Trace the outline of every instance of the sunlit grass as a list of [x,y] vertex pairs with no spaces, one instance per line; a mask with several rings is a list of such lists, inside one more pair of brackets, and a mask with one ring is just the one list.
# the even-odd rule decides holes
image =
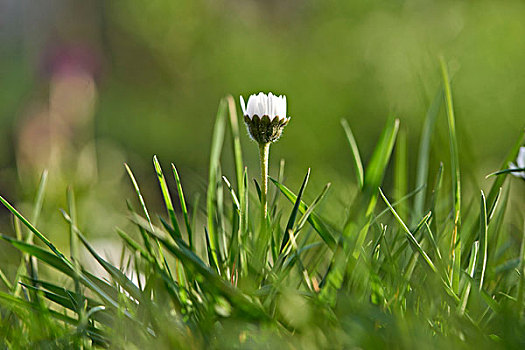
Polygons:
[[[0,200],[14,216],[13,234],[1,234],[7,243],[21,252],[20,270],[13,278],[2,272],[0,278],[5,285],[0,293],[0,333],[6,348],[64,347],[159,348],[416,348],[518,348],[525,344],[525,329],[523,320],[525,231],[508,211],[510,184],[507,168],[525,140],[523,131],[505,158],[490,190],[465,199],[462,186],[452,95],[446,65],[442,62],[443,86],[430,106],[422,132],[415,175],[411,174],[406,162],[408,150],[404,141],[399,142],[400,120],[389,117],[366,167],[348,121],[342,121],[354,167],[358,193],[343,206],[330,202],[330,183],[322,188],[308,188],[309,179],[322,169],[309,169],[297,191],[284,184],[284,162],[276,178],[271,178],[266,221],[261,220],[261,193],[258,183],[250,180],[259,170],[244,167],[236,109],[231,96],[220,102],[211,143],[209,178],[204,217],[187,202],[183,190],[184,177],[172,163],[169,174],[164,172],[156,156],[152,159],[167,213],[156,215],[148,210],[139,182],[125,165],[138,199],[129,205],[129,219],[135,226],[135,231],[115,230],[126,250],[118,264],[113,265],[91,246],[83,231],[90,227],[78,228],[73,189],[68,189],[68,206],[62,213],[70,232],[70,257],[62,253],[36,226],[46,186],[46,174],[42,177],[30,221],[1,196]],[[437,173],[430,173],[430,146],[440,106],[446,108],[451,170],[439,165]],[[79,249],[86,249],[111,278],[107,280],[90,272],[80,263]],[[227,179],[220,168],[225,141],[232,141],[235,179]],[[324,219],[332,210],[340,210],[348,216],[343,226]],[[392,176],[397,188],[395,195],[382,186],[385,176]],[[57,274],[39,274],[36,266],[51,266]],[[408,177],[416,178],[416,188],[407,190]],[[177,196],[169,192],[169,183],[176,185]],[[396,167],[392,175],[386,170],[391,162]],[[308,191],[315,200],[307,203],[305,195]]]

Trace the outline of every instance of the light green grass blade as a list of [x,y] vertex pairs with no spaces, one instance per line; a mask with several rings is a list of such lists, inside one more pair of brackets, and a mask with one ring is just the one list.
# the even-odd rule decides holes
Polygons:
[[341,119],[341,124],[345,132],[346,137],[351,149],[352,153],[352,158],[354,162],[354,167],[359,188],[363,188],[364,178],[364,172],[359,150],[357,143],[354,136],[348,123],[345,119]]
[[161,191],[166,208],[174,231],[178,238],[182,237],[177,219],[176,217],[174,208],[171,197],[166,180],[164,175],[160,164],[156,155],[153,158],[153,162],[156,172]]
[[445,103],[448,120],[449,140],[450,144],[451,164],[452,187],[454,202],[454,225],[452,235],[451,247],[452,251],[452,287],[456,294],[459,292],[459,285],[461,265],[461,239],[459,236],[461,221],[461,184],[458,148],[452,95],[448,71],[445,61],[442,57],[440,60],[445,99]]
[[218,254],[219,240],[216,223],[216,218],[217,210],[216,206],[217,198],[217,176],[224,138],[225,130],[226,107],[227,107],[226,101],[222,99],[219,105],[212,137],[210,158],[209,167],[209,172],[207,196],[207,231],[208,231],[211,254],[215,266],[220,267]]
[[192,227],[190,223],[187,206],[186,203],[181,182],[178,172],[173,162],[171,165],[175,180],[179,197],[182,212],[185,223],[188,236],[188,241],[190,249],[194,250],[193,236],[193,232]]
[[232,96],[228,95],[226,98],[228,105],[229,116],[230,126],[232,137],[232,143],[234,159],[235,166],[235,170],[237,185],[237,191],[240,197],[244,196],[243,195],[243,174],[244,164],[242,156],[242,152],[240,139],[239,128],[239,124],[237,116],[237,110],[235,102]]
[[147,219],[151,226],[152,227],[154,226],[153,225],[148,211],[143,197],[137,182],[130,168],[127,164],[124,164],[127,172],[132,182],[134,188],[136,192],[140,204]]
[[[33,206],[32,218],[31,222],[36,226],[42,209],[46,187],[47,187],[48,171],[44,170],[41,175],[38,187]],[[37,278],[37,265],[35,259],[23,253],[15,277],[15,290],[14,295],[17,296],[20,291],[20,287],[18,284],[21,276],[26,268],[26,266],[29,267],[29,271],[33,278]],[[17,236],[20,235],[19,239],[21,239],[20,219],[15,218],[15,229],[17,232]],[[24,242],[33,243],[33,232],[29,229]]]
[[[449,285],[446,280],[440,275],[438,270],[433,262],[425,251],[421,246],[407,226],[399,216],[395,210],[391,205],[381,189],[378,190],[385,203],[389,208],[403,230],[408,241],[413,249],[419,253],[423,258],[423,259],[432,272],[436,273],[440,279],[445,290],[449,296],[451,296],[455,303],[459,303],[460,299],[458,296]],[[427,214],[427,218],[430,217],[430,213]],[[426,220],[423,222],[427,222]]]
[[155,233],[148,231],[148,233],[155,237],[165,246],[167,250],[184,263],[184,265],[195,273],[200,275],[206,283],[200,284],[204,288],[220,292],[224,296],[241,310],[247,313],[247,316],[253,317],[255,319],[268,319],[266,313],[258,306],[254,303],[245,295],[238,290],[234,288],[224,280],[215,272],[211,269],[196,255],[183,245],[178,244],[174,244],[159,236]]
[[[438,272],[434,264],[428,255],[423,249],[420,244],[413,235],[413,234],[390,203],[380,188],[379,191],[380,194],[385,203],[388,207],[395,218],[400,225],[404,232],[408,241],[423,258],[432,271],[436,273]],[[427,215],[427,219],[431,215]]]
[[[465,286],[461,295],[461,299],[458,308],[458,314],[463,315],[466,310],[471,288],[471,282],[467,279]],[[473,244],[470,256],[469,265],[467,269],[467,273],[468,273],[470,277],[474,277],[474,275],[479,248],[479,243],[475,241],[475,244]]]
[[[399,130],[398,137],[396,144],[394,163],[394,198],[397,203],[408,194],[408,162],[407,139],[407,135],[405,129],[403,128]],[[408,203],[401,201],[397,209],[401,217],[408,217]]]

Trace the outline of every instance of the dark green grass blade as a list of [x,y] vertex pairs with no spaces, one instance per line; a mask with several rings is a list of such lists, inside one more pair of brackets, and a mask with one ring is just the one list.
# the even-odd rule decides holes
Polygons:
[[[22,241],[16,240],[4,235],[0,235],[1,238],[7,241],[19,250],[32,256],[54,268],[70,277],[74,278],[76,274],[72,265],[63,259],[37,246],[26,243]],[[116,298],[112,297],[111,294],[116,295],[114,289],[108,284],[97,277],[90,274],[83,270],[82,273],[79,277],[81,282],[102,298],[106,303],[113,307],[118,308],[118,304],[115,300]]]
[[268,319],[264,311],[246,296],[230,285],[211,269],[195,254],[183,245],[178,244],[174,244],[159,236],[155,233],[148,231],[148,233],[160,241],[165,247],[171,253],[183,263],[185,267],[200,275],[205,283],[201,284],[202,287],[210,288],[223,294],[227,299],[246,313],[245,316],[256,319]]
[[[76,226],[73,226],[73,230],[78,237],[86,248],[99,264],[110,274],[112,278],[134,298],[142,302],[145,300],[144,296],[142,292],[124,273],[101,257],[88,242],[84,236]],[[67,213],[63,212],[63,215],[67,222],[71,223],[71,219]]]
[[440,61],[442,75],[446,109],[447,114],[450,146],[451,164],[452,187],[454,202],[454,225],[451,244],[452,254],[452,287],[456,294],[459,292],[459,285],[461,265],[461,239],[459,236],[461,221],[461,184],[458,148],[452,95],[448,71],[445,61],[442,57]]
[[287,223],[287,225],[281,242],[280,253],[282,253],[285,246],[288,242],[290,237],[289,234],[293,227],[300,207],[301,199],[308,181],[310,174],[310,169],[308,169],[301,186],[296,199]]
[[[308,218],[308,221],[310,224],[328,246],[333,250],[336,245],[336,241],[327,226],[325,225],[320,217],[314,213],[311,213]],[[295,203],[297,199],[297,195],[296,195],[290,190],[288,188],[272,178],[270,179],[273,183],[290,202]],[[302,201],[301,201],[298,209],[301,214],[304,214],[308,209],[307,205]]]
[[341,119],[341,124],[345,132],[346,137],[351,149],[352,153],[352,158],[354,162],[354,166],[356,174],[356,178],[358,183],[359,188],[363,188],[364,176],[364,172],[359,150],[357,143],[354,136],[348,123],[345,119]]
[[371,223],[373,219],[373,214],[377,201],[378,189],[386,172],[386,168],[389,162],[398,132],[399,126],[399,120],[391,116],[385,126],[375,149],[365,171],[363,186],[363,190],[354,201],[350,210],[350,214],[345,224],[342,235],[334,249],[334,254],[327,272],[321,284],[322,288],[320,295],[320,299],[334,305],[337,296],[337,292],[341,287],[345,278],[345,275],[349,274],[357,262],[359,257]]
[[127,291],[135,299],[144,302],[145,298],[140,289],[123,273],[120,270],[109,263],[99,255],[96,252],[89,244],[83,235],[79,231],[75,231],[84,245],[90,253],[105,270],[111,275],[113,279]]
[[482,190],[481,192],[480,207],[480,220],[479,243],[479,255],[478,259],[476,263],[476,278],[479,282],[479,288],[482,289],[484,281],[487,264],[488,242],[488,227],[487,208],[485,196]]
[[[61,306],[74,312],[77,312],[79,308],[83,308],[83,305],[79,305],[75,302],[80,296],[75,293],[75,292],[64,289],[60,290],[59,288],[55,286],[54,291],[49,291],[40,289],[28,284],[21,282],[21,285],[29,289],[36,291],[40,291],[45,298]],[[93,314],[93,320],[97,321],[107,326],[111,326],[114,320],[107,312],[97,312]],[[91,301],[87,305],[88,309],[99,306],[103,306],[102,304]],[[55,294],[55,291],[60,292]]]
[[[441,87],[436,94],[427,112],[420,140],[416,176],[416,189],[426,185],[428,177],[429,162],[430,154],[430,147],[437,117],[439,113],[443,97],[443,92]],[[426,192],[424,191],[417,194],[414,200],[413,215],[414,218],[418,218],[423,215],[426,196]]]
[[180,178],[177,170],[173,162],[171,165],[175,180],[179,197],[182,212],[185,223],[188,236],[188,241],[190,249],[194,250],[193,233],[189,218],[188,211],[184,195]]
[[66,263],[66,262],[55,254],[41,248],[32,244],[17,240],[5,235],[1,234],[0,233],[0,237],[11,244],[11,245],[22,252],[32,256],[44,262],[50,266],[67,275],[73,278],[74,274],[74,270],[71,264]]
[[519,261],[518,270],[520,274],[518,285],[517,298],[517,313],[520,318],[523,313],[524,306],[525,282],[525,222],[524,220],[523,232],[522,234]]
[[[428,255],[423,249],[420,244],[416,239],[413,234],[404,222],[396,211],[391,205],[381,189],[378,190],[380,194],[385,203],[388,207],[395,218],[400,225],[404,232],[408,241],[423,258],[432,271],[436,273],[438,272],[434,264]],[[430,215],[427,215],[428,218]]]
[[[399,216],[395,210],[391,205],[386,197],[379,188],[379,192],[386,205],[387,205],[398,222],[403,230],[408,241],[411,247],[422,256],[427,265],[432,271],[438,275],[446,292],[453,298],[456,303],[459,303],[460,300],[458,296],[450,287],[444,278],[440,275],[438,270],[433,262],[417,240],[404,222]],[[428,218],[431,215],[427,215]]]
[[69,229],[70,249],[70,254],[71,258],[74,268],[75,273],[74,277],[74,281],[76,294],[78,298],[75,302],[78,308],[76,311],[79,315],[79,319],[83,319],[85,313],[83,302],[84,298],[81,287],[80,283],[79,276],[81,272],[81,267],[79,262],[78,239],[74,231],[74,227],[77,225],[76,212],[76,207],[74,193],[72,187],[68,187],[66,197],[67,195],[68,208],[70,215]]
[[161,190],[164,202],[174,231],[178,238],[182,237],[177,219],[176,217],[174,208],[168,186],[160,164],[158,160],[156,154],[153,158],[153,162],[156,172],[158,180]]
[[260,186],[257,181],[256,179],[253,179],[256,191],[259,201],[261,201],[261,190]]
[[[54,319],[71,325],[78,326],[79,322],[73,318],[48,308],[43,309],[40,305],[24,300],[3,292],[0,292],[0,302],[11,309],[16,308],[25,312],[29,310],[36,312],[41,312],[43,311]],[[92,339],[95,344],[107,347],[109,341],[101,330],[89,325],[87,329],[88,336]],[[27,319],[30,323],[31,318],[21,315],[22,319]]]
[[48,246],[55,255],[65,261],[68,261],[66,257],[37,229],[23,216],[8,202],[0,195],[0,202],[14,215],[34,234],[46,245]]
[[[486,198],[487,208],[491,208],[494,207],[498,198],[500,190],[503,185],[508,173],[504,173],[499,176],[496,176],[494,181]],[[515,160],[518,154],[520,148],[525,142],[525,132],[521,131],[520,136],[509,152],[506,156],[500,168],[505,169],[508,167],[509,163]],[[467,247],[471,246],[473,242],[476,238],[479,227],[475,226],[468,239],[465,239],[465,246]]]
[[301,230],[306,223],[308,219],[313,212],[316,208],[321,202],[327,194],[331,186],[331,183],[328,183],[323,189],[322,191],[314,200],[302,216],[293,230],[296,234]]
[[224,138],[225,130],[226,107],[227,107],[226,101],[222,99],[219,105],[212,137],[209,170],[208,188],[207,193],[207,230],[209,235],[211,255],[215,266],[220,266],[218,253],[219,241],[216,224],[216,219],[217,209],[216,205],[217,197],[217,176]]
[[508,168],[510,169],[505,169],[498,171],[492,173],[486,176],[486,178],[493,176],[517,172],[520,172],[525,171],[525,168]]

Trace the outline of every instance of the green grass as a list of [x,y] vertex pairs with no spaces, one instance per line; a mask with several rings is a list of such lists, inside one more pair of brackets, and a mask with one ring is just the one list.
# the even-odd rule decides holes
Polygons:
[[[21,253],[15,276],[0,271],[3,286],[0,295],[0,333],[4,348],[81,348],[104,347],[129,349],[162,348],[412,348],[522,348],[525,344],[524,302],[525,230],[517,219],[519,213],[507,213],[510,187],[508,163],[514,159],[525,135],[517,135],[516,146],[506,155],[487,195],[482,191],[469,196],[462,192],[460,164],[451,87],[446,66],[442,61],[443,85],[429,108],[421,137],[415,173],[409,173],[406,135],[397,118],[389,118],[366,167],[349,122],[342,121],[357,182],[355,197],[341,205],[330,198],[330,183],[323,188],[308,188],[308,182],[320,169],[309,169],[297,191],[284,184],[284,163],[270,183],[274,196],[269,196],[268,222],[260,221],[260,189],[248,179],[260,169],[247,169],[244,165],[236,107],[230,96],[220,102],[212,138],[205,214],[200,216],[196,204],[188,206],[183,190],[184,177],[172,163],[168,177],[156,156],[152,159],[167,213],[152,216],[146,206],[143,193],[129,166],[125,165],[137,195],[139,211],[129,204],[129,218],[136,230],[115,229],[127,252],[115,266],[94,249],[78,224],[73,189],[67,190],[67,209],[61,211],[70,231],[70,257],[63,254],[36,226],[45,193],[47,173],[42,176],[30,221],[1,196],[0,201],[15,216],[13,234],[2,234],[4,250],[10,245]],[[449,171],[441,164],[432,175],[431,145],[441,106],[446,113],[450,148]],[[222,176],[221,161],[228,135],[231,139],[235,180]],[[110,275],[109,281],[93,274],[78,260],[82,248]],[[348,217],[342,226],[326,220],[332,210],[344,212]],[[395,190],[383,189],[383,180],[391,175]],[[409,178],[416,178],[416,188],[408,189]],[[169,192],[169,183],[176,185],[177,196]],[[394,165],[393,175],[387,170],[392,156]],[[38,274],[40,265],[54,270]],[[256,155],[256,146],[243,152]]]

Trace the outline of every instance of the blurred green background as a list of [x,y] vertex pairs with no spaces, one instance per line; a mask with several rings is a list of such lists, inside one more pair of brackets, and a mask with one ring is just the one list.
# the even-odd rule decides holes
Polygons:
[[[212,127],[220,98],[227,94],[246,96],[261,91],[287,95],[291,120],[282,139],[270,150],[273,174],[280,158],[285,158],[293,187],[310,166],[314,185],[335,181],[334,195],[344,197],[351,193],[353,176],[350,154],[339,119],[349,120],[366,162],[389,114],[398,116],[408,136],[410,168],[414,168],[420,132],[426,111],[440,86],[438,56],[443,55],[452,73],[462,166],[482,188],[486,186],[484,176],[497,168],[525,124],[525,4],[521,1],[446,1],[412,0],[399,1],[271,0],[83,0],[0,0],[0,193],[12,200],[31,200],[42,168],[50,170],[50,200],[63,206],[67,184],[76,186],[84,220],[100,219],[102,213],[125,212],[124,194],[132,188],[124,179],[124,160],[133,168],[146,193],[158,190],[151,162],[152,154],[157,154],[167,170],[168,162],[177,164],[188,193],[204,192]],[[448,159],[447,123],[442,110],[434,140],[434,168],[441,159]],[[257,150],[243,131],[244,155],[253,178],[258,174]]]

